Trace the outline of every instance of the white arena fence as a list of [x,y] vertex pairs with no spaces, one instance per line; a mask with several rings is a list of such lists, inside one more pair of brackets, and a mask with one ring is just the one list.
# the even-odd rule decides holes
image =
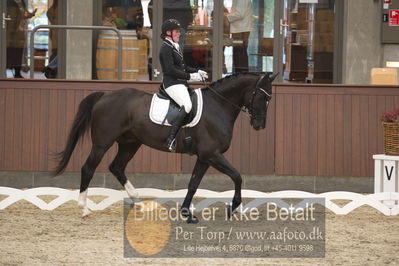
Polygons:
[[[385,215],[397,215],[399,212],[399,192],[387,192],[371,194],[361,194],[357,193],[340,191],[317,194],[301,191],[290,190],[267,193],[253,190],[242,190],[242,197],[257,199],[262,198],[275,199],[292,199],[296,198],[300,199],[321,198],[325,198],[325,207],[334,213],[340,215],[345,215],[362,206],[367,205],[379,211]],[[28,189],[18,189],[6,187],[0,187],[0,211],[21,200],[25,200],[43,210],[51,211],[70,201],[78,201],[79,190],[71,190],[52,187],[44,187]],[[97,203],[93,202],[89,197],[87,200],[87,206],[91,211],[103,210],[115,203],[128,197],[127,192],[105,188],[89,188],[88,193],[88,197],[93,196],[100,196],[105,197],[101,202]],[[184,198],[188,190],[186,189],[171,191],[149,188],[139,188],[135,190],[139,193],[139,198]],[[206,198],[197,204],[206,207],[214,202],[206,201],[210,198],[233,198],[234,190],[222,192],[217,192],[209,190],[198,189],[196,193],[196,198]],[[40,196],[55,196],[57,197],[48,203],[41,199]],[[341,207],[334,203],[333,200],[343,200],[350,201]],[[277,205],[284,204],[283,200],[276,201]]]

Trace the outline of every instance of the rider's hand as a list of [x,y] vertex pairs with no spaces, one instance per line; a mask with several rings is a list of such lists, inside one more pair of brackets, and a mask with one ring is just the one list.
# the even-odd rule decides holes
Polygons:
[[195,73],[190,73],[190,81],[202,81],[201,75],[197,72]]
[[202,80],[206,80],[208,77],[208,76],[207,72],[206,72],[202,70],[198,70],[198,74],[201,76]]

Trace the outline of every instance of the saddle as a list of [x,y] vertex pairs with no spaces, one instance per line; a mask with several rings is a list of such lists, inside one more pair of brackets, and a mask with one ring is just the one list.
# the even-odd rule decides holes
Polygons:
[[[177,115],[180,108],[178,104],[167,94],[162,84],[160,85],[159,92],[154,94],[152,100],[150,107],[149,116],[152,122],[162,125],[171,126],[173,122]],[[192,108],[184,123],[184,127],[193,127],[199,123],[202,113],[203,104],[202,97],[202,93],[201,89],[194,90],[189,88],[190,97],[192,102]]]

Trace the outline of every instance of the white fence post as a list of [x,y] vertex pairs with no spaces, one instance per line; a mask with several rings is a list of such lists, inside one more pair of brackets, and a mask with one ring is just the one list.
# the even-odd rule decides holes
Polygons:
[[[377,155],[373,155],[373,159],[375,160],[375,167],[374,172],[375,170],[374,183],[374,193],[387,192],[393,192],[391,193],[399,192],[399,186],[398,182],[399,178],[399,156],[390,156],[382,154]],[[398,205],[398,201],[392,200],[386,200],[382,202],[389,207],[393,207],[394,205]]]

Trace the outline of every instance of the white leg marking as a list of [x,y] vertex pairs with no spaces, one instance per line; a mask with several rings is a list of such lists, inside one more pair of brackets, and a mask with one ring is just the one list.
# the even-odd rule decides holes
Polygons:
[[134,187],[129,180],[125,183],[124,187],[130,198],[137,198],[138,196],[138,194]]
[[82,207],[86,206],[87,202],[87,195],[88,191],[86,188],[86,190],[82,192],[79,195],[78,204],[81,208]]
[[79,195],[78,204],[82,209],[82,217],[87,217],[92,212],[88,209],[87,204],[87,196],[88,190],[86,189],[85,191],[80,193]]

